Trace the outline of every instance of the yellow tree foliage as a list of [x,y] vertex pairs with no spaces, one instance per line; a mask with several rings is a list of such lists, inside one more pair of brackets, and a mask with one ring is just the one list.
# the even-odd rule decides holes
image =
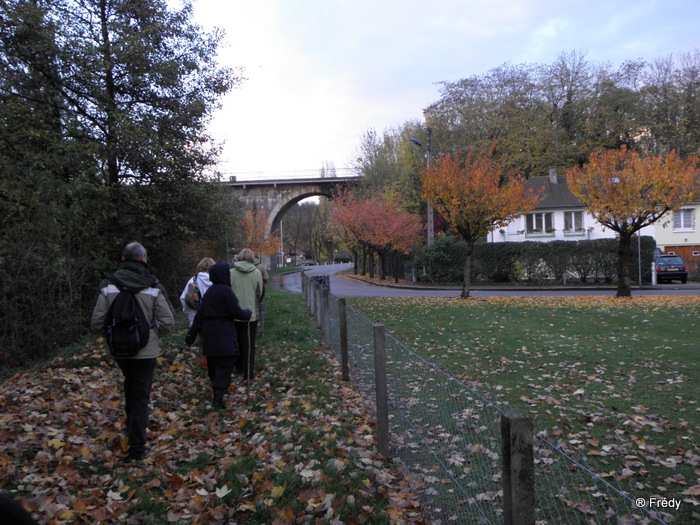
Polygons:
[[693,157],[683,160],[673,152],[666,155],[643,157],[638,153],[623,146],[620,150],[608,150],[592,153],[587,165],[567,170],[568,185],[572,193],[579,199],[598,222],[619,234],[618,297],[631,295],[630,267],[632,259],[631,239],[634,233],[646,226],[653,224],[669,211],[676,209],[692,200],[698,171],[697,167],[698,159]]
[[504,226],[520,215],[533,209],[537,203],[538,196],[527,190],[521,176],[513,176],[506,180],[505,161],[494,162],[491,157],[495,149],[494,142],[487,154],[482,152],[474,159],[474,148],[464,157],[461,152],[441,158],[435,167],[430,167],[424,171],[422,196],[463,238],[467,245],[467,254],[465,262],[462,297],[469,297],[472,252],[475,241],[493,230]]
[[243,229],[243,245],[251,250],[257,255],[272,255],[278,252],[280,245],[280,239],[272,235],[267,229],[267,225],[264,219],[258,214],[256,210],[250,210],[241,221],[241,225]]

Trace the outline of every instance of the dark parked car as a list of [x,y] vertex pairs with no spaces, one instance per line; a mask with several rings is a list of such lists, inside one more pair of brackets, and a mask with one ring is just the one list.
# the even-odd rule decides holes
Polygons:
[[686,283],[688,274],[686,266],[681,257],[673,255],[661,255],[656,258],[656,272],[657,282],[661,283],[675,279],[679,279],[682,283]]

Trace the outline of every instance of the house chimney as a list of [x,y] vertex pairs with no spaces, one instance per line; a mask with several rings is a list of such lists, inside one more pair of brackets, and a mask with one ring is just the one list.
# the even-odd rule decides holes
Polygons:
[[559,180],[558,182],[557,169],[553,167],[549,169],[549,182],[552,184],[558,184]]

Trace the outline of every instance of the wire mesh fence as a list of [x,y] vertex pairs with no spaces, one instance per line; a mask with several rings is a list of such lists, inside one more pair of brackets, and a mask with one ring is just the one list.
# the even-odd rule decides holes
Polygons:
[[[430,515],[431,523],[468,523],[478,524],[503,523],[502,454],[501,422],[503,410],[455,377],[419,355],[390,334],[385,335],[391,456],[420,477],[424,485],[422,496]],[[633,487],[624,488],[596,474],[606,469],[589,458],[576,457],[546,438],[546,431],[534,435],[534,484],[536,524],[587,524],[677,523],[672,516],[638,507],[632,497]],[[375,322],[351,305],[339,306],[340,302],[320,280],[307,283],[304,292],[307,302],[324,333],[326,344],[338,353],[342,349],[341,332],[346,332],[349,374],[352,382],[367,392],[368,398],[373,399],[375,382],[374,339]]]

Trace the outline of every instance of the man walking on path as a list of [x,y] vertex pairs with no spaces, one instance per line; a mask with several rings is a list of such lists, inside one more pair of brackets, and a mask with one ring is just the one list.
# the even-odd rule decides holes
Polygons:
[[125,287],[135,294],[136,300],[150,327],[148,341],[135,355],[128,357],[119,357],[115,359],[122,372],[125,401],[126,423],[126,431],[129,447],[126,461],[142,460],[145,454],[146,432],[150,414],[150,397],[156,361],[159,354],[158,338],[167,334],[174,325],[174,312],[162,283],[147,270],[147,252],[141,244],[134,242],[125,246],[122,257],[123,265],[119,270],[101,282],[99,295],[91,319],[91,328],[95,331],[102,331],[112,304],[120,292],[120,285]]

